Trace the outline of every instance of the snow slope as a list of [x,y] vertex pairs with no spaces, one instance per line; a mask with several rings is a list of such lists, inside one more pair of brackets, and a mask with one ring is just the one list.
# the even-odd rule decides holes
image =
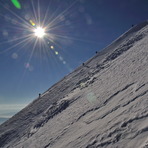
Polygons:
[[98,147],[113,148],[148,148],[148,63],[148,23],[147,21],[132,28],[103,50],[99,52],[91,59],[61,80],[50,88],[38,98],[17,114],[0,126],[0,147],[8,148],[87,148],[94,148]]

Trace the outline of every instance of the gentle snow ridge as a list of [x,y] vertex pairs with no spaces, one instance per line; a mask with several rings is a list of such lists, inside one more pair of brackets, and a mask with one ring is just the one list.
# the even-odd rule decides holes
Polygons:
[[117,147],[120,148],[148,148],[148,76],[148,23],[147,21],[132,28],[116,40],[110,45],[79,67],[50,88],[38,98],[25,108],[9,120],[0,126],[0,147],[8,148],[79,148],[94,148],[98,147],[113,148]]

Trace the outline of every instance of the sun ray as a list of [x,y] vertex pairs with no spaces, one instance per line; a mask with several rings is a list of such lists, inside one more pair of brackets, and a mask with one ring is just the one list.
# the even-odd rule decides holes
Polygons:
[[31,0],[32,7],[33,9],[33,13],[35,17],[35,21],[37,21],[37,17],[34,4],[33,1],[34,0]]
[[51,2],[52,1],[49,1],[48,6],[45,13],[44,18],[42,22],[42,26],[45,24],[46,18],[48,14]]
[[87,42],[92,43],[98,43],[95,41],[91,40],[87,40],[81,39],[77,37],[68,36],[57,34],[54,33],[54,34],[51,33],[51,37],[52,35],[56,36],[58,38],[65,39],[69,39],[77,41],[85,42],[89,43]]
[[28,43],[31,43],[32,39],[31,41],[29,37],[27,41],[26,39],[26,42],[23,43],[20,48],[17,49],[17,51],[19,51],[23,49],[27,44],[28,46]]
[[0,2],[1,5],[12,14],[22,21],[28,26],[31,27],[29,25],[25,20],[15,13],[10,9],[5,6]]
[[75,1],[67,8],[53,19],[47,26],[48,27],[52,26],[51,27],[53,26],[51,25],[55,25],[55,21],[59,19],[60,17],[61,16],[67,13],[70,8],[77,2],[77,0]]
[[32,53],[31,51],[30,56],[28,61],[29,63],[33,55],[36,45],[38,41],[38,39],[36,39],[33,46]]
[[0,52],[0,54],[1,54],[10,50],[13,49],[13,48],[18,46],[23,43],[32,39],[31,37],[29,38],[27,38],[15,44],[8,48],[3,51]]
[[[28,60],[27,63],[30,63],[34,50],[38,39],[36,39],[34,43],[32,51]],[[21,83],[18,85],[22,85],[20,84],[22,83],[24,78],[27,71],[27,69],[25,68],[23,73],[22,76],[22,77],[19,83]]]
[[[30,28],[29,24],[26,22],[28,24],[28,26],[24,25],[21,22],[17,21],[17,25],[21,25],[19,27],[23,28],[23,27],[26,27],[24,28],[25,31],[25,28],[27,28],[27,27]],[[3,18],[5,18],[5,15],[0,14],[0,16],[2,16]],[[13,19],[9,18],[10,21],[12,21]],[[9,28],[13,26],[9,26]],[[26,21],[24,20],[24,21]],[[22,26],[24,26],[22,27]]]
[[38,15],[38,19],[39,27],[41,25],[41,21],[40,10],[40,5],[39,0],[37,0],[37,7]]
[[16,41],[17,41],[30,37],[30,35],[25,35],[27,36],[19,37],[14,39],[10,39],[7,41],[0,42],[0,45],[13,42]]
[[[54,11],[50,17],[50,19],[46,26],[48,28],[50,28],[52,26],[51,23],[53,20],[53,19],[57,17],[56,14],[57,16],[59,9],[60,11],[60,7],[57,7]],[[53,25],[56,25],[57,23],[58,22],[54,22]],[[58,19],[58,21],[59,21],[59,20]]]

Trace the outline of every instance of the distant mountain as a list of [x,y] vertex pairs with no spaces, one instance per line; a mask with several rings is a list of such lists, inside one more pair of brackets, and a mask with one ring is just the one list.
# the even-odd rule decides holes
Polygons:
[[145,22],[133,27],[107,47],[98,53],[60,81],[51,87],[38,98],[25,108],[10,119],[0,126],[0,147],[5,148],[84,148],[148,148],[148,21]]

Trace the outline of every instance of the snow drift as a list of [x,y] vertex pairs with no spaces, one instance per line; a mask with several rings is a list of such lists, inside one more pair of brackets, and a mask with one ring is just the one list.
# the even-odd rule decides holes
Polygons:
[[10,119],[0,126],[0,147],[8,148],[87,148],[97,148],[95,147],[118,148],[147,148],[148,146],[148,63],[148,23],[147,21],[134,27],[121,36],[106,48],[99,52],[92,58],[79,67],[50,88],[38,98],[25,108]]

